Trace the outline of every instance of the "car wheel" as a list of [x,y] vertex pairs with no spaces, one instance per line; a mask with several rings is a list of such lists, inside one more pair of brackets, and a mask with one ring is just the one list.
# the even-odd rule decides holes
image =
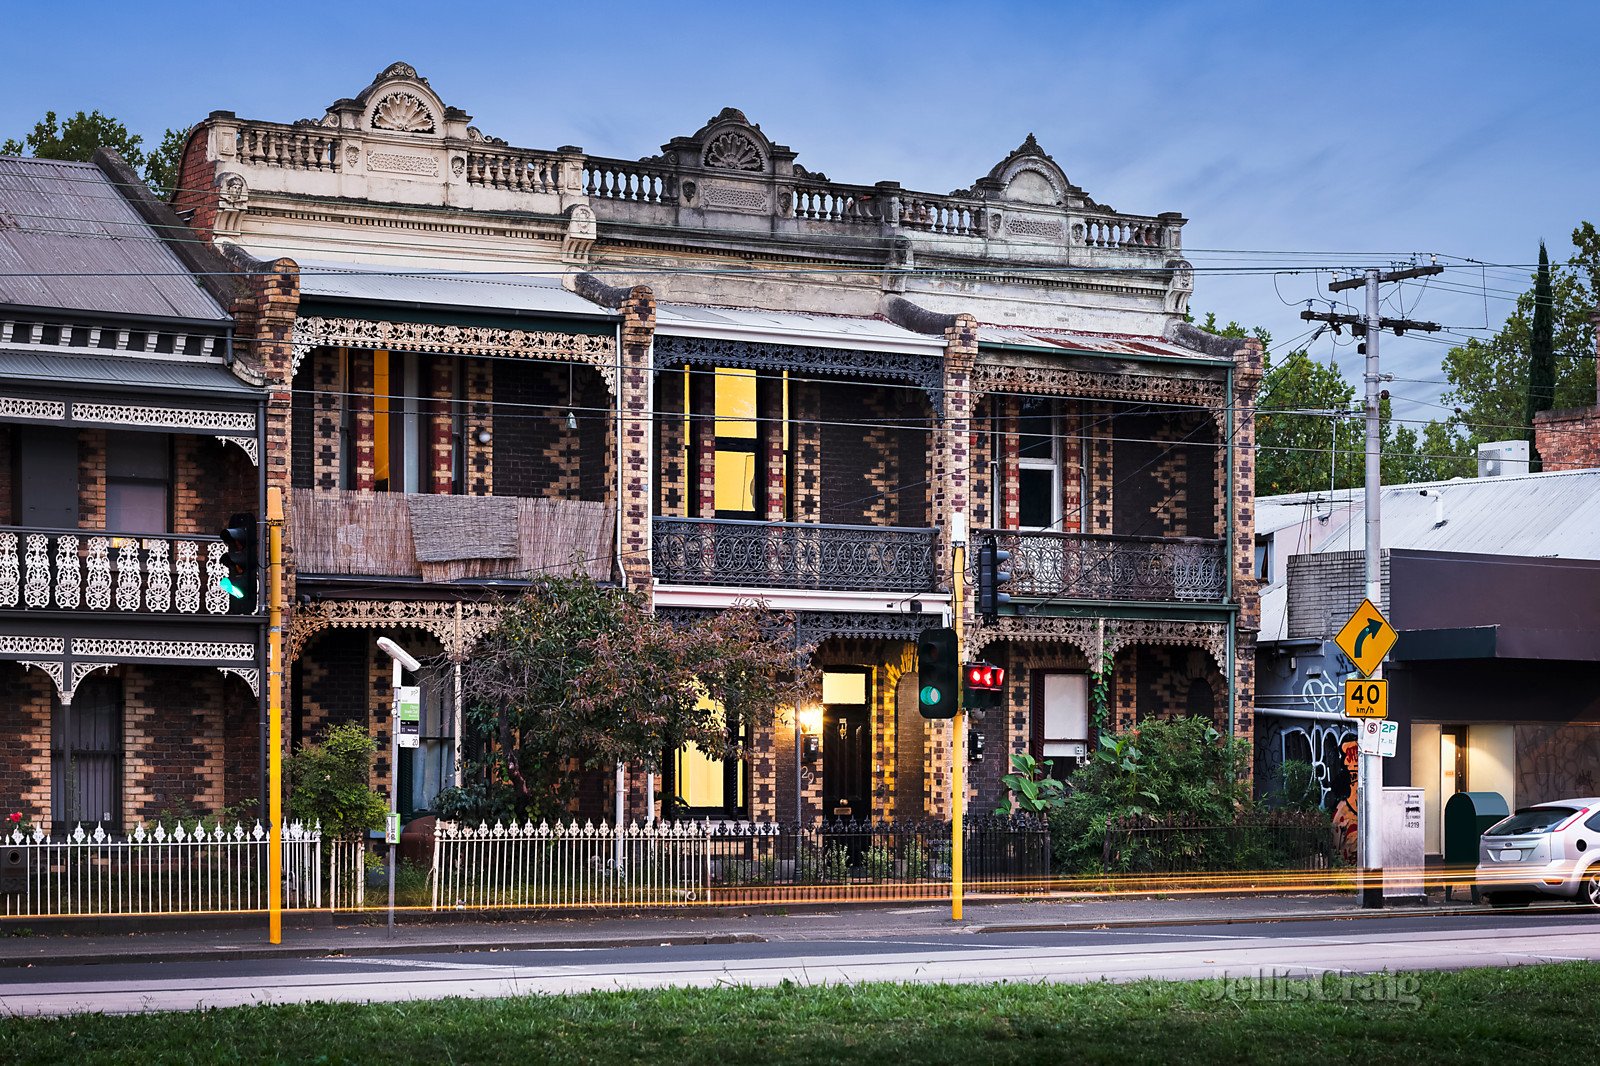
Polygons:
[[1591,907],[1600,908],[1600,869],[1591,869],[1585,873],[1580,883],[1577,899],[1578,903]]

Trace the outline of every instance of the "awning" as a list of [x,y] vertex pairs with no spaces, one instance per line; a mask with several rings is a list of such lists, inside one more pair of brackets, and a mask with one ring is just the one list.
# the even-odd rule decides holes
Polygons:
[[504,272],[470,272],[356,263],[296,259],[301,269],[301,298],[359,302],[396,307],[418,307],[495,312],[506,314],[543,314],[615,320],[618,315],[567,290],[556,279],[518,274],[510,263]]
[[73,385],[115,390],[119,392],[137,390],[161,393],[172,390],[227,395],[254,400],[261,395],[262,389],[242,381],[220,360],[180,358],[154,359],[128,355],[85,355],[6,348],[0,348],[0,380],[37,385]]

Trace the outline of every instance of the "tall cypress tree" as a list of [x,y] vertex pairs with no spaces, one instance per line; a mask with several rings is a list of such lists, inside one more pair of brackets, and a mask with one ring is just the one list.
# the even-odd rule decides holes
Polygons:
[[1533,421],[1536,413],[1553,407],[1555,385],[1553,300],[1549,262],[1545,244],[1541,241],[1535,287],[1534,308],[1529,340],[1529,369],[1525,416],[1533,470],[1541,469],[1542,463],[1534,443]]

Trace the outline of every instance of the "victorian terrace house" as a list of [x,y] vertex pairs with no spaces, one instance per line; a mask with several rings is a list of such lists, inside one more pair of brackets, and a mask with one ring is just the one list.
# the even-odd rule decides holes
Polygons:
[[[263,509],[264,393],[234,352],[227,264],[195,238],[115,154],[101,150],[90,163],[0,157],[0,730],[0,805],[46,831],[130,829],[160,815],[235,812],[260,798],[263,620],[249,595],[236,599],[225,590],[230,571],[220,531],[233,526],[252,536]],[[253,574],[236,574],[240,592],[253,592]]]
[[[691,750],[665,753],[658,773],[630,767],[627,786],[635,814],[788,818],[943,816],[949,800],[950,728],[917,713],[916,636],[952,610],[952,543],[994,541],[1013,553],[1013,602],[991,622],[968,613],[966,650],[1011,668],[1006,704],[974,720],[986,755],[972,779],[979,802],[995,801],[1007,752],[1036,751],[1067,769],[1094,741],[1088,673],[1109,664],[1112,728],[1152,715],[1203,713],[1224,731],[1249,737],[1255,597],[1251,568],[1252,396],[1261,371],[1258,346],[1211,337],[1185,324],[1192,274],[1181,253],[1182,216],[1120,214],[1079,190],[1031,137],[969,188],[943,195],[827,179],[732,108],[639,161],[515,147],[478,129],[410,67],[398,63],[320,117],[284,124],[214,112],[190,134],[177,204],[205,239],[252,257],[299,294],[273,387],[293,390],[288,414],[294,733],[304,739],[334,720],[363,721],[387,748],[389,664],[373,647],[382,632],[438,662],[459,661],[493,619],[493,593],[572,565],[648,592],[657,611],[689,616],[753,597],[795,614],[824,671],[820,702],[745,740],[750,758],[723,766]],[[459,712],[448,667],[426,677],[421,746],[397,768],[415,810],[455,774]]]

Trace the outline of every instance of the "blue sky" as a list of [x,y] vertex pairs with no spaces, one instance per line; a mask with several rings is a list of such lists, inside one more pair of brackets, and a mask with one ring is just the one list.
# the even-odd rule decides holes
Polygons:
[[[800,162],[844,182],[892,181],[937,193],[970,184],[1031,132],[1090,196],[1124,211],[1185,213],[1188,255],[1200,269],[1194,307],[1270,328],[1278,343],[1301,334],[1300,300],[1325,294],[1326,273],[1214,275],[1214,267],[1272,262],[1304,271],[1429,251],[1499,263],[1531,263],[1542,237],[1562,260],[1573,225],[1600,212],[1600,3],[1297,4],[1293,3],[784,3],[456,3],[42,4],[0,0],[7,60],[0,72],[0,135],[22,135],[45,110],[102,109],[154,142],[165,127],[189,124],[215,108],[277,121],[316,116],[397,58],[414,64],[449,103],[467,110],[485,132],[525,146],[581,145],[593,153],[638,158],[731,104],[800,154]],[[1463,328],[1501,322],[1521,271],[1458,269],[1429,285],[1406,285],[1393,308]],[[1409,337],[1384,344],[1385,371],[1420,380],[1390,386],[1410,416],[1442,413],[1407,401],[1437,399],[1443,344]],[[1352,349],[1313,348],[1354,369]]]

